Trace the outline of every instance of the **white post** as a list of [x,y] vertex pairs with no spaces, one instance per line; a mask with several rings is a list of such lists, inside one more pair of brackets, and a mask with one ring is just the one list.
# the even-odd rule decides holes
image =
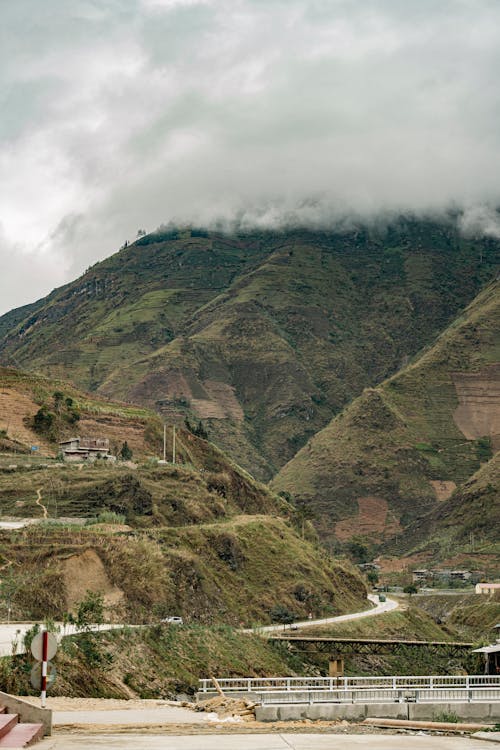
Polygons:
[[172,463],[175,464],[176,462],[176,427],[177,426],[173,425],[173,436],[172,457]]
[[164,422],[163,431],[163,460],[165,463],[166,459],[166,425]]

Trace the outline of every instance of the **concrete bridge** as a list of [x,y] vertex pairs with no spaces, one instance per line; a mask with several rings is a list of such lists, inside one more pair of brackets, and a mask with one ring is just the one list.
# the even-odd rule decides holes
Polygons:
[[[459,718],[494,723],[500,721],[500,675],[472,675],[450,676],[439,676],[325,677],[307,678],[303,677],[219,679],[218,684],[223,691],[234,696],[250,696],[260,704],[255,711],[257,719],[263,721],[313,719],[329,720],[340,719],[361,720],[367,717],[432,720],[438,713],[456,714]],[[198,698],[207,698],[216,691],[211,680],[200,680]]]

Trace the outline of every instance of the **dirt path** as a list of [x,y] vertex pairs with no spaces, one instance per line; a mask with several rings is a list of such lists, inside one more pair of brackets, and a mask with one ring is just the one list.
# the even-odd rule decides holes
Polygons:
[[46,506],[42,504],[41,499],[42,501],[42,498],[41,489],[36,489],[37,495],[36,504],[40,507],[42,508],[44,520],[48,518],[48,512]]

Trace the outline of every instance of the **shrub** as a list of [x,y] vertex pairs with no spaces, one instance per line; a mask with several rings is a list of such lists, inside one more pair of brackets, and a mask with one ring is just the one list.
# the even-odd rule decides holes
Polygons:
[[133,453],[129,446],[128,445],[127,441],[125,441],[122,446],[119,454],[121,459],[125,461],[128,461],[132,459]]
[[43,405],[37,412],[34,416],[33,421],[33,426],[35,431],[39,433],[47,433],[51,428],[53,424],[55,416],[53,413],[48,410],[47,406]]
[[437,722],[448,723],[459,723],[459,717],[456,712],[452,711],[449,712],[443,711],[438,713],[433,714],[433,721]]

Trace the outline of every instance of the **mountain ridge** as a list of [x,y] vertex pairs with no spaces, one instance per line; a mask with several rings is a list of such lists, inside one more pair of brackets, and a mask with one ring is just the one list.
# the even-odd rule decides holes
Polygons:
[[[407,526],[435,509],[480,469],[481,464],[490,460],[500,447],[500,283],[496,281],[486,287],[461,315],[438,338],[436,342],[405,368],[375,388],[367,389],[325,428],[314,436],[274,478],[271,485],[275,490],[289,493],[312,506],[319,515],[318,524],[325,539],[344,541],[353,537],[364,537],[365,542],[378,542],[399,534]],[[497,490],[494,502],[499,503]]]
[[145,237],[91,268],[79,279],[51,293],[46,299],[0,318],[0,332],[9,329],[0,341],[0,360],[70,379],[82,387],[125,401],[138,402],[159,412],[166,421],[203,420],[211,438],[260,479],[268,479],[366,386],[375,386],[431,341],[492,276],[500,244],[492,238],[463,238],[455,223],[405,218],[383,226],[360,227],[346,232],[295,230],[228,235],[196,229],[168,230]]

